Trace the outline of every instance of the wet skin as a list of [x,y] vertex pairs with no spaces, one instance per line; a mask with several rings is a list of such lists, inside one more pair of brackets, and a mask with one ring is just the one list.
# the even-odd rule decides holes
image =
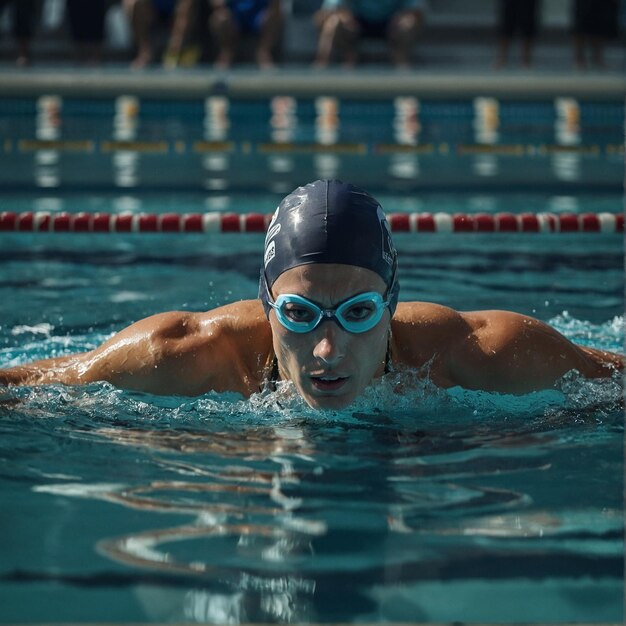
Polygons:
[[[283,327],[272,312],[268,323],[259,299],[233,303],[204,313],[171,312],[154,315],[125,328],[96,349],[83,353],[42,360],[0,371],[0,385],[81,384],[105,380],[121,388],[165,395],[198,395],[211,391],[234,391],[248,397],[260,389],[276,354],[281,378],[292,381],[296,389],[312,407],[336,409],[348,406],[372,381],[383,374],[388,341],[394,370],[426,370],[431,382],[442,387],[459,386],[470,389],[519,394],[551,387],[566,373],[574,369],[587,378],[610,377],[624,367],[624,356],[610,352],[576,345],[548,325],[526,315],[499,310],[460,312],[431,302],[400,302],[391,322],[387,310],[376,327],[362,334],[347,333],[334,320],[326,320],[310,333],[292,333]],[[272,287],[273,298],[286,293],[301,295],[328,309],[353,296],[366,291],[386,292],[384,283],[374,272],[353,266],[327,264],[296,267],[280,275]]]
[[[387,309],[379,323],[372,329],[363,333],[349,333],[333,320],[325,320],[311,332],[302,334],[289,331],[278,321],[273,310],[270,314],[274,350],[278,360],[281,379],[291,380],[300,394],[311,407],[326,409],[337,409],[349,405],[370,383],[373,379],[382,375],[390,329],[390,315]],[[299,266],[283,273],[273,285],[272,294],[274,299],[283,294],[295,294],[305,297],[326,309],[332,309],[352,296],[373,290],[384,296],[387,289],[382,279],[375,273],[366,269],[341,265],[318,265]]]

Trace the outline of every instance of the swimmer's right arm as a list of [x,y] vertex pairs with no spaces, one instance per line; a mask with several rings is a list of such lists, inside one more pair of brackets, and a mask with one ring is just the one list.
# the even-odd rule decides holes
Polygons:
[[42,360],[0,371],[0,385],[39,385],[55,383],[74,385],[105,381],[123,389],[136,390],[159,394],[196,395],[205,391],[207,386],[219,386],[219,381],[212,385],[211,375],[223,365],[218,354],[226,349],[220,337],[219,325],[214,324],[211,328],[211,319],[200,318],[198,314],[173,312],[155,315],[140,321],[121,331],[97,348],[88,352]]
[[80,360],[85,354],[78,354],[68,356],[50,359],[45,359],[22,365],[0,370],[0,385],[22,385],[41,384],[57,382],[61,382],[69,384],[78,382],[77,378],[71,375],[74,362]]
[[147,318],[136,323],[121,331],[97,348],[88,352],[41,360],[0,371],[0,382],[6,385],[43,385],[53,383],[76,385],[100,381],[106,381],[123,388],[151,391],[168,386],[164,379],[163,365],[167,363],[169,343],[179,341],[185,336],[185,314],[165,313]]

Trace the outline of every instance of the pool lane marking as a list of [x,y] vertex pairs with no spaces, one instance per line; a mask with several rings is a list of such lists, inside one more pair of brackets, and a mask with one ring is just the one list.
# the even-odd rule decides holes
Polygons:
[[457,154],[462,155],[468,154],[472,155],[477,154],[497,154],[509,156],[523,156],[528,153],[527,146],[520,144],[457,144],[456,149]]
[[102,152],[106,153],[122,151],[149,153],[164,154],[170,152],[170,143],[166,141],[103,141],[100,146]]
[[438,212],[433,215],[433,218],[435,226],[435,231],[442,233],[451,233],[453,230],[453,220],[452,215],[444,213]]
[[[326,152],[330,153],[356,155],[419,154],[431,155],[436,154],[449,154],[451,148],[459,156],[487,154],[515,157],[532,156],[543,156],[562,153],[588,156],[611,155],[620,155],[624,153],[624,146],[620,144],[563,145],[555,144],[496,144],[462,143],[451,145],[445,142],[439,144],[367,143],[363,142],[326,144],[317,142],[305,143],[293,142],[262,142],[254,144],[248,141],[237,142],[231,141],[195,141],[189,144],[183,140],[167,141],[141,141],[105,140],[98,143],[92,140],[68,140],[18,139],[16,143],[18,151],[24,153],[36,152],[42,150],[56,150],[65,152],[92,153],[98,149],[100,153],[133,152],[152,154],[185,153],[189,151],[200,154],[211,153],[233,153],[237,151],[243,154],[312,154]],[[4,152],[11,153],[14,148],[14,142],[10,139],[4,139]]]
[[604,147],[607,154],[612,155],[617,154],[621,155],[624,154],[625,150],[625,146],[622,144],[610,144]]
[[[74,214],[66,212],[54,213],[43,211],[18,213],[7,211],[0,213],[0,231],[27,232],[122,233],[263,233],[267,228],[272,214],[250,213],[245,214],[212,212],[203,213],[135,213],[127,212],[116,214],[80,212]],[[620,233],[624,231],[624,215],[605,212],[599,213],[523,213],[519,214],[505,213],[421,213],[392,213],[387,216],[393,232],[468,233],[500,232],[505,233]]]
[[364,143],[333,143],[329,144],[319,143],[286,143],[264,142],[257,144],[256,149],[258,153],[263,154],[286,153],[310,153],[327,152],[343,154],[356,154],[363,155],[368,154],[368,146]]
[[44,150],[54,150],[68,152],[93,153],[95,149],[95,142],[90,140],[44,140],[22,139],[18,141],[18,150],[21,152],[32,152]]
[[[379,143],[373,145],[373,152],[377,154],[433,154],[435,151],[435,147],[433,143],[425,144],[407,144]],[[439,152],[442,153],[442,149],[440,145]]]
[[220,232],[221,228],[221,214],[214,212],[209,213],[205,213],[202,218],[203,228],[204,233],[211,233]]
[[35,231],[49,231],[51,221],[50,216],[51,216],[50,212],[36,212],[34,215],[34,222],[33,226]]
[[571,145],[542,144],[538,146],[538,151],[540,155],[551,154],[558,154],[562,153],[571,154],[589,155],[596,156],[600,155],[601,150],[599,145],[582,145],[577,146]]
[[[545,233],[546,232],[550,232],[554,229],[552,228],[553,224],[551,220],[550,217],[544,214],[537,215],[538,227],[539,232]],[[555,221],[558,223],[558,220]]]
[[[597,214],[599,225],[600,232],[605,233],[612,233],[619,229],[619,216],[606,212],[602,212]],[[623,230],[623,224],[620,230],[624,231]],[[622,219],[623,222],[623,215],[621,215]]]
[[234,142],[228,141],[195,141],[192,146],[192,150],[197,153],[224,152],[232,153],[235,149],[235,146]]

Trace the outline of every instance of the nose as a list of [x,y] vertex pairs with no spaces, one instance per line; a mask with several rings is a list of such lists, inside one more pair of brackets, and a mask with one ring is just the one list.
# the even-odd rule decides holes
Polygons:
[[317,330],[318,333],[313,351],[313,355],[330,367],[337,366],[345,356],[347,344],[347,332],[340,328],[334,321],[326,320],[320,326]]

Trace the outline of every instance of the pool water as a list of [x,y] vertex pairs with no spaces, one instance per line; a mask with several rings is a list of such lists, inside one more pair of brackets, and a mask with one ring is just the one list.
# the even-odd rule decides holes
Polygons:
[[[107,384],[13,388],[0,392],[0,620],[4,622],[368,623],[387,622],[619,622],[624,619],[623,407],[621,378],[585,381],[570,373],[552,390],[519,396],[434,388],[425,373],[398,372],[375,382],[355,404],[342,412],[316,412],[307,407],[288,384],[246,400],[234,394],[209,393],[197,398],[163,397],[122,391]],[[160,235],[103,235],[4,233],[0,237],[0,367],[91,349],[134,320],[168,309],[202,310],[255,295],[263,236],[254,234]],[[620,236],[604,234],[397,234],[401,299],[436,301],[462,310],[502,308],[533,314],[580,344],[623,351],[623,250]],[[619,212],[622,202],[613,155],[578,154],[578,179],[563,180],[563,168],[542,172],[535,186],[528,170],[545,170],[554,156],[495,157],[498,183],[471,166],[476,156],[436,152],[419,165],[421,174],[400,180],[385,169],[372,177],[375,194],[388,211],[526,211]],[[272,212],[286,185],[309,170],[305,166],[248,188],[228,168],[226,189],[206,188],[206,169],[198,177],[170,156],[146,156],[158,172],[123,190],[111,170],[75,172],[63,164],[77,156],[64,153],[51,165],[59,186],[40,187],[42,163],[13,142],[17,157],[30,165],[0,195],[10,210]],[[598,106],[590,133],[605,149],[614,138],[613,108]],[[462,182],[419,179],[444,163],[456,171],[473,170]],[[362,180],[378,163],[369,156],[352,158]],[[235,140],[264,138],[261,130],[237,129]],[[467,115],[454,131],[461,141],[473,119]],[[428,132],[444,131],[451,114],[438,124],[422,122]],[[367,143],[385,139],[370,129]],[[88,164],[104,163],[98,150]],[[359,136],[350,126],[346,141]],[[188,177],[197,183],[182,192]],[[77,137],[90,130],[78,124]],[[184,125],[183,140],[194,137]],[[266,175],[255,169],[253,181]]]
[[10,394],[20,406],[2,415],[3,497],[11,520],[3,529],[2,616],[5,621],[95,621],[244,623],[423,621],[488,621],[507,622],[620,621],[623,595],[622,426],[618,384],[565,383],[563,391],[527,399],[490,398],[474,394],[444,394],[426,387],[397,402],[391,381],[373,390],[361,405],[340,415],[313,415],[287,392],[246,402],[211,396],[193,400],[147,398],[106,388],[25,390]]
[[[0,487],[6,507],[2,534],[1,615],[4,621],[148,621],[193,621],[214,623],[320,621],[617,621],[622,619],[623,529],[623,421],[620,380],[582,381],[570,376],[555,390],[521,397],[438,389],[411,376],[394,375],[372,387],[357,405],[336,415],[312,412],[286,386],[248,401],[228,394],[188,398],[163,398],[121,391],[102,383],[83,388],[47,387],[4,391],[0,412],[2,474]],[[134,319],[172,308],[199,310],[255,295],[261,235],[83,237],[68,235],[6,235],[2,257],[0,364],[5,365],[92,348]],[[515,238],[493,235],[398,235],[402,298],[434,300],[465,309],[495,306],[532,312],[578,342],[620,351],[623,340],[620,240],[612,235],[531,235]]]
[[222,95],[209,95],[203,101],[141,100],[128,95],[113,99],[75,100],[49,95],[34,99],[7,98],[0,101],[0,159],[0,187],[8,192],[31,190],[98,193],[112,189],[159,193],[196,191],[211,195],[238,190],[284,194],[308,179],[340,177],[372,190],[388,189],[397,192],[516,190],[545,190],[556,195],[588,191],[622,193],[624,102],[579,102],[571,98],[557,98],[553,101],[510,102],[481,97],[464,101],[430,101],[411,96],[385,100],[342,101],[326,95],[311,99],[280,96],[270,99],[231,100]]

